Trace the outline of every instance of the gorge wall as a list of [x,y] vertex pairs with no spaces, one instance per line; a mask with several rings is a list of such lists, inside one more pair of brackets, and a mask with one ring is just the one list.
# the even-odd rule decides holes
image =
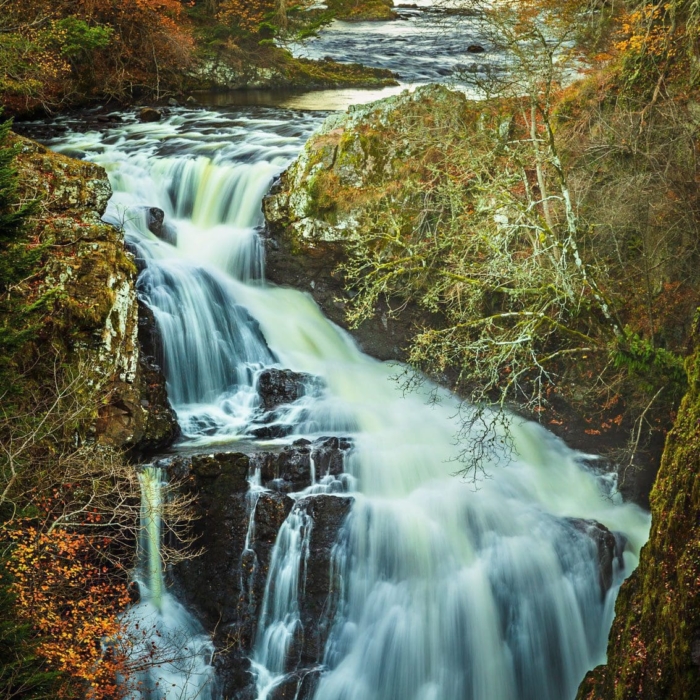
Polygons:
[[[112,191],[104,168],[60,155],[26,138],[17,137],[20,148],[17,164],[23,197],[38,200],[38,210],[29,223],[28,235],[33,244],[44,249],[44,266],[31,278],[19,284],[14,291],[28,307],[40,299],[45,300],[46,311],[39,330],[20,360],[30,376],[37,358],[55,357],[55,361],[82,375],[86,386],[97,389],[101,398],[80,430],[85,439],[94,439],[107,446],[136,453],[152,451],[169,445],[178,434],[176,419],[166,395],[165,380],[158,364],[157,336],[152,315],[136,298],[137,271],[132,258],[125,248],[122,232],[101,220]],[[49,380],[46,375],[33,380],[39,383]],[[8,319],[10,323],[18,323],[22,319]]]
[[687,362],[689,390],[681,405],[674,427],[668,437],[659,472],[651,494],[652,528],[649,541],[643,549],[639,566],[622,586],[616,605],[616,615],[609,639],[607,664],[589,673],[579,691],[578,700],[691,700],[700,694],[700,355],[697,351]]

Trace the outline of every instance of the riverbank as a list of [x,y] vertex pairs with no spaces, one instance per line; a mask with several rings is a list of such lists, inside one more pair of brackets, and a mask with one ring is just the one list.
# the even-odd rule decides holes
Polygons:
[[[271,18],[264,2],[250,14],[238,13],[235,4],[195,2],[183,5],[177,0],[161,2],[128,0],[134,7],[119,9],[98,3],[92,13],[59,3],[47,9],[40,2],[13,6],[0,21],[0,104],[6,116],[28,118],[106,103],[122,107],[136,103],[185,98],[196,90],[240,90],[260,88],[319,89],[346,87],[380,87],[397,84],[391,71],[326,60],[298,59],[275,42],[313,33],[333,19],[357,11],[356,5],[338,1],[319,13],[301,5],[292,9],[289,16]],[[388,9],[382,1],[367,6]],[[370,20],[372,12],[362,10],[362,17]]]

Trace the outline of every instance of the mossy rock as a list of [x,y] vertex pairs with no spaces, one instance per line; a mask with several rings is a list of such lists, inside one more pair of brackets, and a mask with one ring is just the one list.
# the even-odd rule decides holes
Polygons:
[[[15,288],[17,317],[2,319],[10,326],[31,323],[38,328],[12,360],[18,403],[25,386],[26,393],[38,389],[53,376],[54,365],[72,377],[82,373],[86,390],[93,387],[98,395],[84,398],[91,408],[74,429],[84,439],[94,439],[117,449],[136,449],[148,444],[164,446],[177,436],[177,425],[166,395],[162,373],[142,356],[138,339],[139,315],[135,286],[137,271],[132,256],[125,250],[123,232],[101,220],[112,192],[106,173],[100,166],[58,154],[28,139],[16,137],[20,151],[17,161],[22,196],[39,201],[37,209],[28,226],[27,241],[43,250],[35,274]],[[26,309],[37,309],[28,321]]]
[[321,244],[341,242],[350,237],[363,218],[370,214],[376,203],[387,198],[401,203],[396,210],[410,215],[410,207],[406,206],[412,182],[425,177],[425,167],[432,154],[416,146],[407,135],[420,123],[431,129],[451,128],[454,119],[465,120],[474,109],[463,94],[438,85],[430,85],[364,106],[351,108],[348,113],[330,116],[321,128],[307,143],[301,155],[283,175],[278,185],[263,204],[268,223],[282,232],[299,252],[308,251]]
[[700,348],[687,362],[689,390],[681,405],[675,425],[668,436],[661,466],[651,496],[652,527],[649,541],[642,551],[639,567],[622,586],[616,605],[616,615],[609,640],[607,664],[590,672],[579,689],[578,700],[697,700],[700,696]]

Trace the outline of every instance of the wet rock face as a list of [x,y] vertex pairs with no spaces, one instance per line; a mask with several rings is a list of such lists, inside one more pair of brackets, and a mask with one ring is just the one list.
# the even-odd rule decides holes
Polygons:
[[[204,552],[199,558],[177,564],[172,573],[178,595],[183,602],[197,612],[206,629],[213,635],[218,648],[226,650],[216,659],[217,671],[224,697],[246,700],[255,698],[254,681],[247,658],[253,650],[273,550],[279,531],[295,504],[288,492],[309,487],[311,459],[316,456],[325,474],[340,475],[344,459],[351,447],[349,440],[330,437],[314,441],[300,440],[278,452],[217,453],[169,457],[157,463],[172,475],[189,478],[190,489],[195,497],[196,519],[195,533]],[[275,689],[275,698],[311,698],[317,676],[312,669],[321,659],[339,586],[330,577],[332,549],[353,502],[351,497],[326,494],[302,497],[295,507],[304,509],[313,522],[309,540],[309,557],[302,562],[305,587],[300,602],[301,629],[291,649],[289,658],[290,678]],[[251,490],[249,479],[259,468],[261,481],[271,490]]]
[[138,339],[140,352],[139,357],[139,390],[141,411],[145,414],[143,433],[134,449],[141,453],[150,453],[164,449],[172,444],[180,436],[180,430],[176,415],[168,398],[166,387],[166,381],[162,368],[162,350],[160,334],[152,311],[144,303],[138,302]]
[[298,672],[290,673],[286,679],[271,691],[271,694],[268,696],[270,700],[311,700],[318,685],[321,673],[317,670],[305,670]]
[[591,539],[596,548],[599,569],[601,596],[605,596],[612,586],[614,573],[614,564],[616,560],[619,566],[623,565],[622,557],[626,542],[624,536],[617,535],[600,523],[594,520],[588,520],[576,518],[567,518],[568,522],[579,532],[584,534]]
[[[207,631],[215,635],[216,647],[229,649],[219,662],[220,678],[225,687],[224,697],[236,697],[235,693],[253,683],[245,659],[254,644],[256,623],[260,613],[271,552],[279,530],[293,506],[293,501],[282,493],[263,492],[256,501],[250,491],[247,479],[250,461],[249,456],[239,453],[224,453],[176,459],[171,468],[188,471],[192,475],[191,488],[196,498],[195,508],[197,544],[205,550],[200,557],[178,564],[173,573],[181,600],[197,612]],[[254,537],[248,537],[252,518]]]
[[352,507],[353,499],[347,496],[319,495],[305,498],[304,506],[313,521],[306,572],[305,593],[301,602],[300,610],[304,636],[299,648],[292,650],[292,656],[298,655],[298,668],[311,668],[321,662],[338,600],[338,581],[331,580],[331,561],[333,547],[337,540],[338,534]]
[[339,477],[344,471],[345,460],[353,444],[348,438],[324,437],[312,442],[302,438],[285,447],[278,453],[262,451],[253,455],[251,461],[253,469],[260,469],[261,481],[264,487],[286,493],[299,492],[312,484],[312,462],[316,483],[327,476]]
[[258,392],[261,398],[263,408],[267,411],[271,411],[283,404],[288,404],[297,400],[306,394],[306,387],[313,379],[311,375],[294,372],[290,370],[270,368],[262,372],[258,381]]

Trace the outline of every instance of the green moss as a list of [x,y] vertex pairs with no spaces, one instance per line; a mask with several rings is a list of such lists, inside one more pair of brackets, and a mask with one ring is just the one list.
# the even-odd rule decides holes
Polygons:
[[649,542],[642,551],[639,567],[622,587],[616,605],[616,616],[609,640],[607,665],[599,667],[589,674],[579,690],[578,700],[696,700],[700,695],[700,670],[697,657],[700,640],[700,347],[687,362],[689,390],[682,402],[674,428],[668,437],[659,473],[651,495],[652,528]]
[[338,208],[338,203],[334,196],[334,191],[337,190],[337,177],[330,173],[324,171],[313,177],[309,184],[307,189],[308,199],[306,210],[306,216],[328,221],[330,223],[335,223],[336,215]]
[[328,0],[327,4],[331,12],[338,19],[349,21],[385,21],[395,19],[397,15],[393,9],[393,2],[390,0]]

